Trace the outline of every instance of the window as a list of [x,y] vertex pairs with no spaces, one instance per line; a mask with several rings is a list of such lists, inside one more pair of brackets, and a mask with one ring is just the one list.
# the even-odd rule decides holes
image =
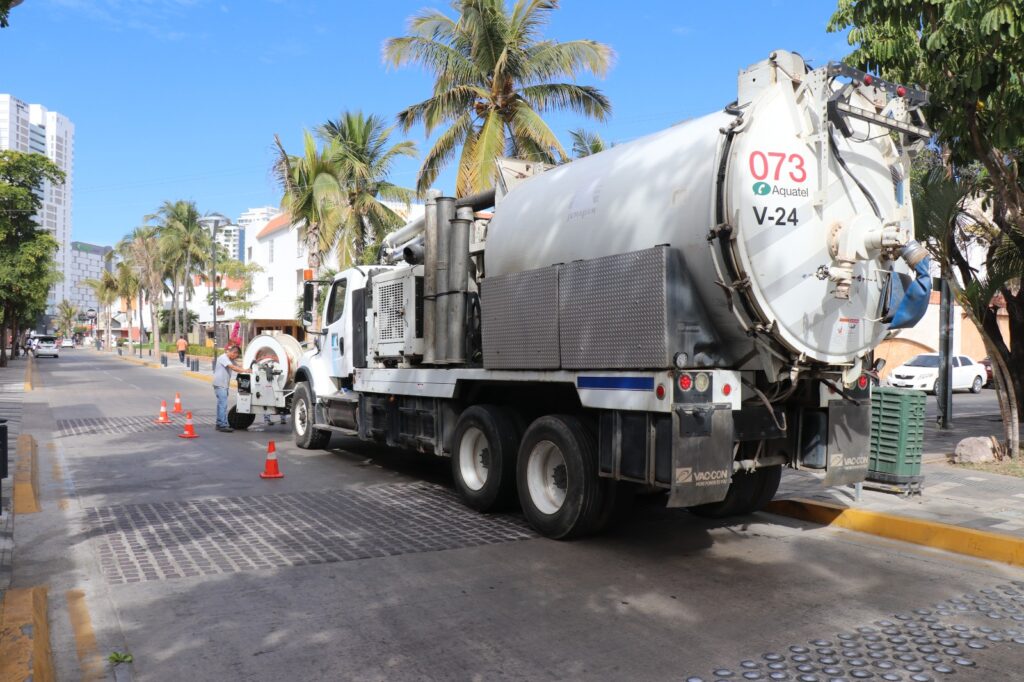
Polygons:
[[952,357],[952,367],[959,367],[960,365],[960,361],[956,356]]
[[960,364],[960,366],[964,367],[969,366],[973,363],[972,362],[967,356],[959,356]]
[[268,262],[273,264],[274,260],[274,241],[272,238],[268,243]]
[[274,278],[272,277],[268,277],[268,292],[273,292],[274,288]]
[[343,279],[334,283],[330,296],[330,300],[328,308],[326,324],[331,325],[340,318],[344,310],[345,296],[347,285],[347,280]]

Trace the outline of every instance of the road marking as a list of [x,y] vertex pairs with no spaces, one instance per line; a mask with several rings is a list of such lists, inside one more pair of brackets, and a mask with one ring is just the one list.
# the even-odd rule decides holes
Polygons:
[[78,679],[85,681],[97,680],[105,678],[103,662],[98,653],[95,634],[90,615],[83,590],[74,589],[66,592],[69,616],[73,630],[77,655],[81,670],[81,675]]
[[24,392],[32,391],[34,386],[34,357],[29,355],[26,367],[24,381]]
[[1024,538],[863,509],[854,509],[828,503],[801,499],[784,499],[771,502],[764,511],[824,525],[834,526],[974,557],[1024,567]]
[[14,512],[18,514],[39,512],[40,508],[38,496],[38,450],[36,440],[29,434],[20,434],[17,439],[16,452],[16,460],[14,480]]
[[12,589],[5,592],[0,617],[0,679],[4,682],[22,682],[28,680],[35,682],[51,682],[55,680],[47,617],[47,589],[44,585],[30,588]]

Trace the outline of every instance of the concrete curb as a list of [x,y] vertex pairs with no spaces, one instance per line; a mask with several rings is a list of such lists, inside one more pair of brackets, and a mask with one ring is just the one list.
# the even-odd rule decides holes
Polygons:
[[763,511],[823,525],[833,526],[973,557],[1000,562],[1016,566],[1024,566],[1024,539],[1001,534],[888,513],[843,507],[838,505],[803,499],[784,499],[771,502]]
[[9,590],[4,594],[0,632],[0,680],[32,680],[36,682],[52,682],[55,678],[47,615],[47,588],[43,586]]

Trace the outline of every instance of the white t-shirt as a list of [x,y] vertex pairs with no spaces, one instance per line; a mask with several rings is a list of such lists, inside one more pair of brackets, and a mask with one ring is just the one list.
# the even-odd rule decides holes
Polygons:
[[215,365],[213,380],[213,387],[228,388],[231,380],[231,372],[230,368],[233,364],[232,360],[226,354],[218,355]]

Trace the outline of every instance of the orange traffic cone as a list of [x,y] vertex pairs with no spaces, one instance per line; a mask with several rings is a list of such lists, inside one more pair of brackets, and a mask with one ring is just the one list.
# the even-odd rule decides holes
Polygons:
[[284,477],[283,473],[280,471],[276,454],[276,449],[274,441],[270,440],[268,444],[266,461],[265,462],[265,470],[260,475],[261,478],[267,479]]
[[183,412],[182,403],[181,404],[180,394],[176,392],[173,405],[173,413],[179,414]]
[[195,433],[192,416],[192,412],[187,412],[184,427],[184,432],[178,437],[187,439],[198,438],[197,434]]
[[159,416],[155,423],[160,424],[168,424],[172,423],[168,415],[166,401],[162,399]]

